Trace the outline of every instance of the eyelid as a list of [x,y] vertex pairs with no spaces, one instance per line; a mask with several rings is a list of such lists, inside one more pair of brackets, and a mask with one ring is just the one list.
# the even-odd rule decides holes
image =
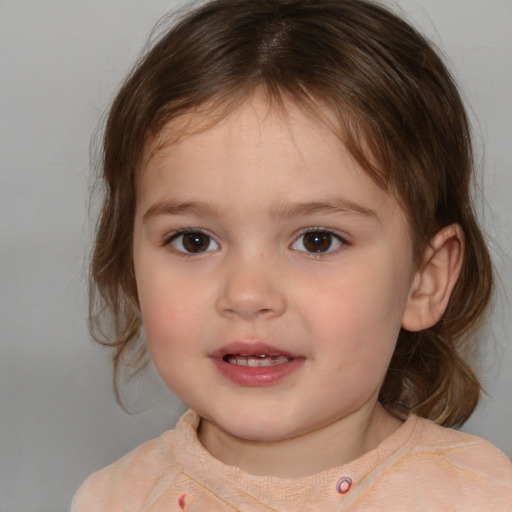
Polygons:
[[[347,238],[347,235],[342,233],[337,230],[319,226],[311,226],[300,230],[296,233],[290,246],[291,249],[302,253],[312,257],[320,257],[333,254],[352,244]],[[212,252],[220,249],[220,243],[212,233],[202,228],[196,227],[185,227],[173,231],[164,237],[161,244],[163,247],[170,246],[173,251],[181,256],[187,257],[204,255],[205,253]],[[340,246],[335,248],[317,252],[297,249],[293,247],[300,239],[300,238],[309,233],[324,233],[330,235],[340,243]],[[185,250],[176,249],[171,243],[179,237],[189,233],[197,233],[204,234],[217,246],[213,249],[208,249],[197,252],[189,252]]]
[[[170,247],[173,251],[181,256],[188,257],[204,255],[206,253],[212,252],[218,250],[220,247],[220,243],[216,239],[216,237],[206,230],[201,228],[195,227],[189,227],[185,228],[178,229],[172,232],[165,236],[162,242],[162,246],[166,246]],[[214,249],[207,249],[202,251],[194,252],[190,252],[183,250],[178,249],[171,244],[181,236],[192,233],[197,233],[202,234],[209,238],[211,242],[215,243],[217,247]]]
[[[312,226],[300,230],[295,236],[290,248],[306,255],[310,257],[320,257],[334,254],[352,244],[347,240],[347,236],[334,229],[317,226]],[[335,248],[317,252],[300,250],[293,247],[300,239],[300,238],[309,233],[318,233],[329,234],[339,242],[340,246]]]

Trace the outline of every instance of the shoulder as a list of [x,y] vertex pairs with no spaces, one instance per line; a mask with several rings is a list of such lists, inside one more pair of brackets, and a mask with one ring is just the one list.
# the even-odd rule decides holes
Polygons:
[[507,475],[512,477],[512,462],[503,452],[487,441],[479,437],[449,428],[442,427],[428,420],[418,418],[417,441],[414,450],[418,454],[423,453],[449,460],[454,464],[458,463],[468,468],[480,468],[479,473],[491,476]]
[[89,476],[80,487],[74,496],[71,508],[72,512],[113,511],[139,511],[139,504],[144,502],[162,474],[171,478],[177,471],[174,453],[175,431],[167,431],[159,437],[149,441],[137,447],[113,463]]
[[[415,461],[420,461],[423,468],[422,475],[431,482],[433,490],[443,487],[449,489],[457,496],[466,497],[468,503],[482,502],[491,508],[481,510],[512,510],[512,461],[497,448],[490,443],[476,436],[460,432],[453,429],[441,427],[430,421],[418,418],[414,445],[409,453]],[[492,508],[491,506],[503,505],[504,509]]]

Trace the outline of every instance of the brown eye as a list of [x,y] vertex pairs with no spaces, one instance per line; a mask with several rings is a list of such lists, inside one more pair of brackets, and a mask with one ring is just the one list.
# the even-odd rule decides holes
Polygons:
[[293,249],[300,251],[312,253],[324,253],[331,252],[339,248],[344,244],[340,237],[329,231],[316,230],[307,232],[300,236],[292,246]]
[[200,231],[189,231],[191,232],[179,233],[173,236],[170,243],[172,247],[180,252],[190,254],[194,254],[216,250],[219,248],[218,244],[208,235]]

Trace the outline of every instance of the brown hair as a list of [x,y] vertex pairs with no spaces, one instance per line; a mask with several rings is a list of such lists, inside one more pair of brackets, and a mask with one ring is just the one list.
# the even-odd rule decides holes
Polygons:
[[[462,355],[477,342],[474,335],[491,295],[493,278],[490,257],[473,211],[470,196],[470,183],[473,170],[471,141],[466,113],[453,79],[430,43],[399,17],[366,0],[214,0],[192,11],[171,28],[137,64],[114,100],[104,129],[103,176],[105,195],[97,230],[90,275],[90,327],[95,339],[114,348],[114,384],[118,398],[118,376],[123,363],[138,369],[145,359],[145,343],[139,338],[141,328],[132,258],[132,235],[135,207],[136,177],[147,142],[159,134],[165,123],[182,114],[206,106],[229,113],[259,88],[271,99],[281,103],[285,96],[314,112],[320,103],[336,113],[341,124],[343,141],[363,169],[382,187],[394,192],[409,220],[417,266],[430,239],[440,228],[458,222],[466,236],[463,269],[444,316],[434,327],[418,332],[401,331],[379,399],[391,411],[404,415],[412,412],[447,426],[463,424],[477,404],[481,385]],[[109,333],[104,326],[107,315],[114,320]]]

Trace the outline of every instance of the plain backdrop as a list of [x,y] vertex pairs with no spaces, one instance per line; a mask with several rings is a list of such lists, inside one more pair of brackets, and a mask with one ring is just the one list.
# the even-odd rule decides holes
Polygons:
[[[85,258],[91,243],[89,143],[91,136],[123,76],[130,68],[159,17],[179,4],[171,0],[0,0],[0,321],[0,512],[65,512],[75,489],[89,473],[113,461],[136,445],[172,426],[184,409],[177,399],[171,396],[152,371],[128,387],[129,404],[141,412],[128,416],[116,404],[112,392],[108,352],[90,341],[86,324]],[[507,295],[512,295],[512,235],[511,220],[512,171],[512,0],[398,0],[392,4],[428,35],[446,54],[465,95],[475,131],[477,152],[482,172],[477,181],[486,194],[476,202],[490,239],[500,278],[497,305],[490,323],[481,333],[483,347],[479,365],[488,394],[464,429],[487,438],[512,457],[512,392],[511,309]]]

